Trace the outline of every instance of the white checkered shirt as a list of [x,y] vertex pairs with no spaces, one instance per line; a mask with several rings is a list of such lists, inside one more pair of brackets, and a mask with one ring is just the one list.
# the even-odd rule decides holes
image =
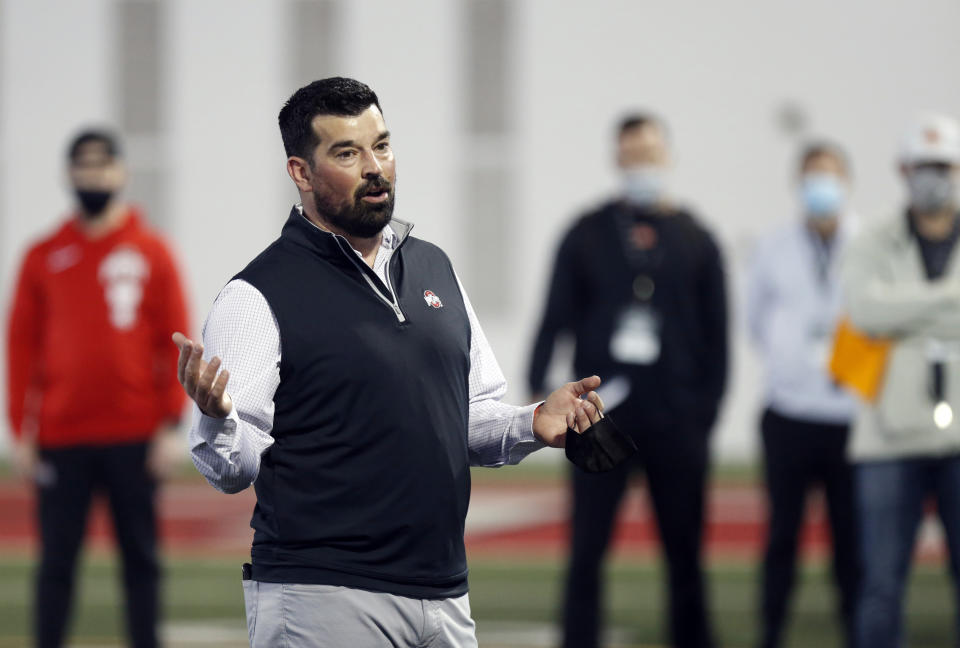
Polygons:
[[[232,280],[221,290],[205,322],[202,333],[205,360],[218,356],[230,374],[228,392],[233,402],[233,409],[227,418],[217,419],[203,415],[196,405],[188,437],[193,461],[200,472],[217,489],[226,492],[238,492],[251,484],[258,475],[261,457],[273,443],[274,395],[280,383],[279,371],[281,352],[278,324],[264,296],[253,286],[241,280]],[[508,385],[461,283],[461,291],[471,327],[468,451],[471,465],[494,466],[517,463],[527,455],[544,446],[533,436],[532,427],[534,405],[519,407],[500,403]],[[388,287],[386,268],[397,243],[397,234],[387,225],[374,264],[374,270]]]

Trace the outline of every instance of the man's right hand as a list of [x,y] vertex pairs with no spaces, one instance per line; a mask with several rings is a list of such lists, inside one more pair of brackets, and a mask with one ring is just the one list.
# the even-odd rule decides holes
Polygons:
[[178,347],[180,352],[178,364],[178,379],[188,396],[196,403],[203,414],[213,418],[225,418],[233,408],[232,401],[226,390],[229,374],[227,370],[219,371],[221,363],[219,358],[214,356],[209,363],[203,361],[203,344],[193,342],[180,332],[175,332],[172,340]]
[[36,443],[31,439],[21,438],[14,440],[12,451],[12,461],[14,470],[17,475],[22,478],[31,481],[35,478],[39,461]]

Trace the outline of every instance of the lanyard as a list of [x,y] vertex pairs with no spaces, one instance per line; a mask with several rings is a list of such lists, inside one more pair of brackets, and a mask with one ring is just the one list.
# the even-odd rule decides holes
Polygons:
[[946,365],[944,361],[949,351],[943,343],[931,339],[928,343],[929,374],[928,379],[928,393],[934,407],[933,414],[934,422],[939,429],[945,429],[951,425],[954,417],[952,409],[946,398]]
[[641,303],[648,303],[652,298],[656,288],[655,282],[652,276],[661,264],[664,255],[664,251],[661,238],[662,228],[656,226],[651,219],[636,218],[631,214],[620,213],[618,217],[618,226],[624,257],[634,276],[632,287],[634,299]]
[[829,241],[825,241],[815,232],[808,230],[809,239],[814,252],[815,267],[817,274],[818,284],[823,292],[829,291],[829,284],[833,245],[833,240]]

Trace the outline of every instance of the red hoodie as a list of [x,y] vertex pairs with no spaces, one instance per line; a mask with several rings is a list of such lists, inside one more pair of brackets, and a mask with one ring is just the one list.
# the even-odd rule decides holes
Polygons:
[[39,447],[109,444],[148,440],[163,421],[180,417],[185,397],[176,377],[177,350],[170,337],[175,330],[186,331],[187,321],[184,295],[173,259],[164,241],[143,223],[138,211],[131,207],[120,227],[100,239],[88,239],[73,218],[28,251],[19,274],[9,325],[8,348],[8,400],[10,420],[15,437],[35,429]]

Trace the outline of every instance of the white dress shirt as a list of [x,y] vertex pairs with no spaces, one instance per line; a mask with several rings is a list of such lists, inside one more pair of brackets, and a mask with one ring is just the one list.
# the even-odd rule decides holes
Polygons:
[[827,370],[834,331],[843,306],[837,263],[850,234],[842,225],[829,247],[802,223],[791,223],[763,240],[750,268],[747,290],[747,321],[751,337],[762,357],[765,371],[765,404],[781,415],[812,422],[844,424],[851,420],[855,410],[855,403],[851,395],[834,384]]
[[[280,383],[279,373],[281,350],[278,323],[263,294],[243,280],[231,280],[219,293],[203,327],[204,359],[219,357],[230,376],[227,390],[234,407],[226,418],[218,419],[205,416],[194,403],[193,421],[188,436],[192,459],[200,472],[218,490],[231,493],[243,490],[257,478],[261,457],[273,444],[274,395]],[[533,436],[532,425],[535,406],[518,407],[499,402],[507,388],[506,381],[461,283],[460,287],[471,329],[469,395],[468,455],[471,465],[494,466],[517,463],[527,455],[544,446]],[[384,230],[373,268],[384,284],[392,290],[388,275],[389,262],[399,241],[389,224]]]

